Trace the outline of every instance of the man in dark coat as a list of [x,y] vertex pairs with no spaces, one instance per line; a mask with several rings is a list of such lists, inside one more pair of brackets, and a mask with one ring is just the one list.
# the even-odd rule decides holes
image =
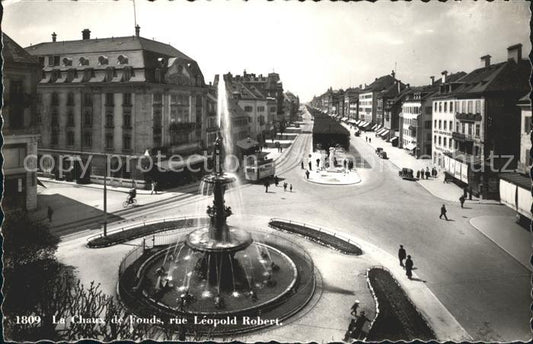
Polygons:
[[265,188],[265,192],[268,193],[268,189],[270,185],[271,184],[267,181],[266,180],[264,184]]
[[417,179],[420,179],[420,172],[418,169],[416,176]]
[[463,196],[462,194],[459,199],[461,207],[462,208],[464,208],[465,198],[464,194]]
[[405,264],[406,274],[409,279],[412,279],[412,276],[413,262],[410,255],[408,255]]
[[309,167],[309,170],[312,170],[312,163],[310,160],[308,163]]
[[400,245],[400,247],[398,253],[398,257],[400,262],[400,266],[404,267],[403,261],[406,257],[406,252],[403,246],[404,245]]
[[306,174],[307,179],[309,179],[310,172],[308,171],[310,170],[306,170],[305,174]]
[[447,222],[448,221],[447,214],[446,216],[447,211],[445,205],[443,204],[441,208],[441,212],[439,218],[440,219],[442,219],[443,215],[444,217],[445,218]]

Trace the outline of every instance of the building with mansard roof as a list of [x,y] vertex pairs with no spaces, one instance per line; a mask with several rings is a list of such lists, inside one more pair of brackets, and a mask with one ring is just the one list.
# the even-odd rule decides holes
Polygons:
[[[27,47],[26,51],[39,59],[43,75],[38,86],[38,112],[41,134],[40,154],[52,154],[57,162],[60,155],[73,155],[85,162],[91,157],[89,174],[94,182],[104,174],[103,153],[119,156],[114,163],[112,175],[121,183],[131,183],[131,179],[142,180],[144,175],[136,169],[127,166],[126,162],[130,158],[130,165],[136,165],[136,157],[144,154],[160,152],[165,155],[178,154],[185,156],[200,152],[207,147],[208,117],[216,116],[215,106],[208,104],[208,90],[198,63],[170,45],[141,37],[138,25],[134,36],[92,39],[90,30],[84,29],[80,40],[60,41],[54,32],[51,42],[45,42]],[[90,178],[80,176],[78,169],[74,169],[74,174],[68,177],[77,180]],[[51,171],[57,176],[58,170]]]

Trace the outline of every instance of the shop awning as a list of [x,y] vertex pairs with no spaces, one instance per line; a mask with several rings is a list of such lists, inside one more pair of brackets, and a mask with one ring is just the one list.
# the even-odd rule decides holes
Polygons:
[[378,130],[375,132],[379,135],[382,135],[380,134],[386,130],[385,128],[384,128],[382,128]]
[[254,147],[258,146],[259,143],[256,141],[248,137],[248,138],[237,141],[236,145],[240,148],[246,150],[248,150]]
[[383,137],[387,135],[389,132],[389,130],[387,129],[383,130],[379,133],[379,136]]
[[361,124],[360,122],[360,127],[364,128],[368,126],[370,124],[367,122],[362,122]]
[[348,120],[348,118],[346,117],[342,117],[342,119],[341,120],[345,122],[349,121]]
[[355,123],[357,125],[359,125],[361,121],[360,120],[356,120]]
[[377,128],[377,124],[374,124],[371,129],[371,130],[375,130]]
[[412,150],[416,148],[416,144],[414,143],[409,143],[403,147],[408,150]]
[[392,143],[398,140],[399,138],[400,137],[396,136],[392,138],[391,138],[390,142]]

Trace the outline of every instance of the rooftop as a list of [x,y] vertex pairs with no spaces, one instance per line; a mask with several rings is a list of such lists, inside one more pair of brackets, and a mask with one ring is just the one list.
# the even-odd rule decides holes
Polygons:
[[35,64],[39,65],[39,61],[37,57],[33,56],[26,51],[12,39],[6,34],[2,32],[2,41],[3,45],[2,52],[2,57],[5,63],[16,63],[31,64]]

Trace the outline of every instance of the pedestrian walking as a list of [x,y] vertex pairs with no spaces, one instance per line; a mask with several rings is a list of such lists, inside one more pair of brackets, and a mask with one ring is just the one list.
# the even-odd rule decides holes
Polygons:
[[320,160],[320,158],[317,158],[316,161],[317,170],[319,168]]
[[355,300],[355,301],[351,308],[351,315],[356,316],[357,316],[357,311],[360,303],[359,300]]
[[285,193],[287,191],[288,183],[286,182],[284,182],[283,186]]
[[270,185],[271,184],[267,181],[266,180],[264,184],[265,188],[265,193],[268,193],[268,189]]
[[405,264],[406,274],[409,279],[412,279],[412,276],[413,262],[410,255],[408,255]]
[[468,192],[468,188],[465,186],[463,189],[463,195],[466,199]]
[[448,183],[448,180],[446,172],[444,172],[443,177],[443,182],[444,184]]
[[290,192],[294,191],[293,190],[293,186],[294,185],[290,184]]
[[442,219],[443,215],[447,222],[448,220],[447,216],[446,213],[447,215],[447,210],[444,204],[443,204],[441,208],[441,210],[440,214],[439,219]]
[[279,183],[279,179],[276,174],[274,177],[274,182],[276,187],[278,187]]
[[417,179],[420,179],[420,171],[418,170],[416,175]]
[[371,138],[369,136],[368,141],[369,139],[369,143],[371,143]]
[[310,172],[308,171],[310,170],[306,170],[305,175],[306,173],[306,178],[309,179]]
[[426,180],[428,180],[430,176],[430,172],[428,167],[425,172]]
[[304,169],[304,163],[302,159],[301,164],[301,169]]
[[466,199],[464,195],[461,195],[459,199],[461,207],[462,208],[464,208],[465,199]]
[[157,194],[156,186],[156,182],[154,180],[151,184],[151,195],[155,194],[153,193]]
[[424,179],[424,171],[422,168],[420,171],[421,175],[421,179]]
[[403,246],[404,245],[400,245],[399,251],[398,252],[398,256],[400,264],[400,266],[404,266],[403,260],[406,258],[406,252]]
[[368,142],[368,138],[369,137],[365,136],[365,141]]
[[52,222],[53,210],[50,206],[48,206],[47,213],[47,215],[49,222]]
[[470,186],[468,189],[468,194],[469,200],[472,200],[472,189]]
[[309,170],[312,170],[312,162],[310,161],[308,162]]

